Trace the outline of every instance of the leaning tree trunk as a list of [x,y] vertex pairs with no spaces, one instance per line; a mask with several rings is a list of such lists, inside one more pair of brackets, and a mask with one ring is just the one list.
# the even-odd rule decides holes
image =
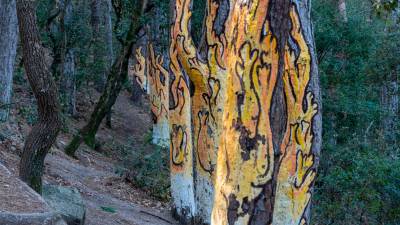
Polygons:
[[24,61],[24,65],[27,76],[33,92],[37,101],[38,107],[39,120],[35,125],[26,140],[21,159],[20,166],[20,178],[24,181],[36,191],[41,193],[42,181],[42,177],[45,157],[55,140],[59,131],[61,124],[59,113],[59,108],[56,85],[50,72],[48,63],[45,60],[45,52],[40,40],[38,28],[36,23],[35,6],[34,1],[17,0],[17,11]]
[[15,0],[0,0],[0,65],[0,121],[6,121],[8,118],[11,101],[12,87],[12,81],[14,69],[14,65],[16,56],[17,45],[18,39],[18,24],[16,12],[16,5]]
[[[99,128],[101,123],[107,114],[111,109],[115,103],[117,98],[128,75],[129,59],[133,51],[133,47],[136,40],[136,34],[141,24],[141,16],[144,11],[144,6],[142,5],[136,7],[128,33],[118,57],[113,64],[112,68],[111,68],[107,77],[107,81],[102,94],[95,107],[91,115],[88,123],[83,128],[79,130],[72,140],[65,149],[66,154],[70,156],[74,156],[77,149],[83,141],[90,147],[95,148],[95,136]],[[142,1],[143,5],[147,1]]]
[[183,222],[208,223],[215,225],[269,224],[296,225],[309,223],[309,207],[321,142],[321,133],[320,98],[317,69],[310,17],[310,3],[306,1],[301,2],[286,0],[229,1],[227,13],[223,18],[223,29],[217,30],[215,21],[219,20],[223,11],[221,1],[208,1],[206,24],[207,58],[201,59],[190,35],[189,29],[191,10],[191,1],[176,0],[175,11],[175,19],[172,27],[171,58],[172,81],[170,89],[172,106],[170,110],[171,154],[171,190],[176,214]]

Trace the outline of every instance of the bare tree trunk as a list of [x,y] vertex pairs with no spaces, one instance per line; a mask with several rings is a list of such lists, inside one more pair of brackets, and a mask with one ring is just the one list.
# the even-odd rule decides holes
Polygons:
[[76,79],[75,56],[75,52],[74,48],[70,44],[69,35],[66,30],[66,27],[70,27],[71,25],[73,14],[73,4],[71,0],[65,0],[64,2],[61,23],[62,30],[63,34],[62,47],[63,54],[62,61],[63,66],[62,70],[63,76],[62,81],[63,79],[62,91],[65,97],[67,111],[70,115],[75,116],[77,115],[76,104]]
[[381,88],[381,107],[383,112],[382,115],[382,126],[385,143],[383,147],[390,152],[395,152],[399,151],[398,146],[397,140],[397,136],[399,131],[399,121],[398,117],[399,109],[399,98],[398,94],[399,88],[398,89],[397,71],[396,67],[386,78]]
[[[112,0],[105,0],[104,20],[105,24],[105,40],[107,48],[106,50],[107,52],[107,70],[108,72],[111,68],[113,63],[114,57],[113,40],[113,36],[112,15]],[[112,126],[111,120],[112,116],[112,110],[110,110],[107,114],[106,120],[106,124],[110,129]]]
[[[387,66],[391,73],[384,76],[384,79],[381,88],[381,94],[380,103],[382,111],[381,114],[381,126],[383,133],[383,137],[384,143],[381,145],[383,150],[394,156],[400,152],[399,141],[400,134],[399,105],[399,82],[398,78],[400,71],[400,64],[395,62]],[[396,22],[399,17],[400,13],[400,4],[397,9],[393,11],[392,17],[388,18],[390,26],[385,27],[386,37],[387,38],[386,43],[392,43],[396,39],[390,38],[391,34],[398,32],[400,28],[400,24]]]
[[103,34],[104,30],[102,25],[104,20],[103,21],[103,16],[102,12],[104,12],[103,7],[102,0],[91,0],[91,18],[92,32],[93,54],[93,63],[96,75],[97,80],[96,81],[96,87],[99,91],[103,91],[106,81],[106,72],[107,68],[106,59],[106,49],[104,46],[105,42],[102,34]]
[[348,21],[347,13],[346,0],[339,0],[338,5],[339,12],[342,18],[343,22],[347,23]]
[[18,39],[18,24],[16,12],[16,5],[15,0],[0,0],[0,67],[0,122],[5,121],[8,119],[10,105],[11,103],[12,85],[12,81],[14,69],[14,65],[16,56],[17,45]]
[[[94,41],[93,57],[95,68],[96,73],[100,75],[99,79],[97,83],[97,89],[102,91],[106,84],[107,79],[106,75],[112,67],[114,57],[113,52],[113,41],[112,36],[113,32],[112,27],[112,5],[111,0],[92,0],[91,4],[92,20],[91,20],[93,31],[93,43]],[[106,120],[106,125],[111,128],[111,121],[112,109],[107,113]]]
[[[137,32],[141,25],[141,18],[143,5],[142,5],[136,7],[127,36],[123,44],[124,44],[107,77],[107,81],[102,94],[91,115],[89,122],[82,128],[65,149],[66,154],[70,156],[74,156],[77,149],[83,141],[89,146],[93,148],[96,148],[95,136],[101,123],[114,104],[128,75],[129,60],[133,51],[133,47],[137,37]],[[144,5],[146,1],[142,1]]]
[[71,49],[68,49],[65,55],[63,74],[64,74],[65,86],[65,93],[67,108],[68,113],[73,116],[77,116],[76,103],[76,76],[75,55],[75,51],[72,47]]
[[59,112],[59,107],[56,86],[49,69],[49,65],[45,60],[45,51],[41,43],[38,28],[36,22],[35,5],[34,1],[17,0],[17,12],[19,23],[19,28],[23,52],[25,71],[34,94],[37,100],[39,119],[38,123],[34,125],[31,132],[27,138],[22,155],[20,165],[20,178],[40,194],[42,190],[42,177],[45,157],[55,140],[60,129],[61,123]]

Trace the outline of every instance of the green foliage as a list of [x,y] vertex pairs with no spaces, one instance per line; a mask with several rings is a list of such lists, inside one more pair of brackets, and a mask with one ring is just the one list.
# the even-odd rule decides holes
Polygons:
[[148,131],[144,136],[144,142],[147,144],[151,144],[153,136],[153,135],[152,131]]
[[143,139],[144,145],[139,147],[140,148],[132,147],[138,145],[133,140],[129,140],[127,144],[122,145],[114,142],[109,143],[109,147],[112,147],[113,154],[119,157],[123,164],[118,165],[115,169],[115,173],[121,176],[127,176],[130,181],[137,187],[147,191],[152,196],[163,201],[168,201],[170,197],[169,186],[170,188],[169,169],[169,150],[150,144],[151,140],[151,133],[149,132],[144,135]]
[[29,125],[32,125],[36,123],[38,119],[38,113],[36,108],[34,104],[31,105],[21,106],[19,109],[18,113],[21,117],[25,119]]
[[134,157],[132,163],[131,169],[135,183],[138,187],[142,188],[147,191],[153,196],[159,199],[164,201],[168,200],[170,195],[169,192],[170,183],[169,178],[169,150],[155,146],[151,148],[138,149],[134,153]]
[[206,8],[207,1],[193,1],[193,10],[192,12],[193,14],[191,22],[191,32],[193,39],[197,46],[200,43],[201,37],[203,33],[204,25],[204,19],[206,12],[205,10]]
[[[344,22],[340,17],[336,1],[328,0],[314,1],[313,15],[321,81],[323,93],[324,121],[323,126],[324,132],[323,136],[324,142],[320,164],[320,170],[316,185],[314,198],[313,219],[314,224],[360,225],[365,224],[382,224],[391,225],[400,224],[400,154],[399,146],[393,146],[389,149],[384,146],[385,138],[382,134],[381,120],[385,113],[380,101],[381,87],[389,74],[398,66],[400,55],[400,34],[393,20],[385,20],[374,17],[371,2],[359,0],[346,0],[348,21]],[[399,133],[398,129],[392,131]]]
[[[373,6],[378,16],[382,16],[382,15],[386,16],[399,7],[399,0],[373,0]],[[399,20],[400,18],[400,17],[398,18]]]

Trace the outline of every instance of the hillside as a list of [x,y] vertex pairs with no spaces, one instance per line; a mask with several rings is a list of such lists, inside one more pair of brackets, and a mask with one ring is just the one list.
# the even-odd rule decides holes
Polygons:
[[[150,117],[142,108],[138,108],[131,102],[127,93],[121,94],[115,106],[113,117],[113,129],[102,127],[97,136],[98,141],[103,144],[95,151],[82,144],[75,160],[65,155],[62,150],[77,128],[82,126],[91,108],[99,94],[93,90],[89,90],[90,93],[80,93],[78,100],[79,117],[66,121],[64,127],[46,160],[46,167],[44,179],[45,183],[77,188],[83,196],[87,208],[86,225],[112,225],[116,224],[135,225],[155,225],[176,224],[170,216],[168,202],[162,202],[150,196],[149,192],[140,189],[127,179],[126,157],[133,155],[118,150],[122,146],[132,146],[128,149],[137,149],[145,147],[150,152],[152,147],[146,144],[146,135],[151,125]],[[17,101],[12,106],[10,122],[2,125],[1,130],[0,159],[14,174],[18,173],[19,154],[23,149],[24,138],[30,129],[29,121],[35,118],[33,98],[24,86],[16,86],[14,99]]]

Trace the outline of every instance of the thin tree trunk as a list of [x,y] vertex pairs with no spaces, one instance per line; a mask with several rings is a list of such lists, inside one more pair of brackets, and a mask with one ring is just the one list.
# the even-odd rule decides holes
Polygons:
[[36,191],[41,194],[43,169],[45,157],[55,140],[60,129],[61,123],[59,112],[59,108],[56,85],[50,72],[48,63],[45,60],[45,51],[41,43],[38,28],[36,22],[35,5],[34,1],[17,0],[17,12],[19,23],[19,28],[23,52],[25,71],[34,94],[37,100],[39,119],[32,129],[26,140],[21,159],[20,166],[20,178],[24,181]]
[[16,56],[17,45],[18,39],[18,24],[16,12],[16,5],[15,0],[0,0],[0,65],[0,122],[7,121],[9,114],[9,110],[11,102],[12,86],[12,81],[14,69],[14,65]]
[[[381,94],[380,103],[382,111],[381,116],[381,125],[383,133],[383,137],[384,143],[380,146],[391,155],[396,156],[400,151],[399,143],[398,139],[400,135],[399,104],[399,83],[398,76],[400,72],[400,64],[395,62],[388,65],[390,73],[385,76],[381,87]],[[400,4],[397,9],[394,10],[392,16],[388,18],[390,26],[385,27],[386,37],[386,44],[393,42],[394,39],[389,37],[391,33],[396,33],[400,28],[400,24],[396,23],[397,19],[399,18],[400,12]]]
[[95,148],[95,136],[102,121],[114,104],[122,88],[123,84],[127,78],[128,73],[129,59],[133,51],[133,47],[136,40],[136,35],[137,31],[141,25],[140,18],[142,14],[142,7],[140,4],[133,14],[133,18],[123,47],[120,52],[107,77],[107,81],[102,94],[92,113],[88,123],[82,128],[65,149],[66,154],[70,156],[74,156],[77,149],[83,141],[90,147]]
[[342,21],[346,23],[348,22],[347,11],[346,0],[339,0],[338,5],[339,12],[341,16],[341,19],[344,20]]
[[[107,79],[106,75],[109,71],[113,63],[114,55],[113,57],[112,26],[112,16],[111,18],[112,10],[112,5],[111,0],[92,0],[91,5],[92,18],[93,38],[94,45],[93,54],[94,65],[96,65],[95,71],[100,75],[99,80],[97,83],[97,89],[102,91],[106,84]],[[107,113],[106,120],[106,125],[111,128],[111,121],[112,109]]]
[[70,115],[75,116],[77,115],[76,104],[76,79],[75,56],[75,52],[74,48],[70,44],[69,35],[65,28],[71,26],[72,19],[73,15],[73,4],[71,0],[64,1],[62,17],[61,21],[62,32],[64,36],[62,42],[63,55],[62,60],[63,67],[62,71],[63,75],[62,81],[63,79],[62,91],[65,96],[66,104],[67,111]]
[[103,18],[102,12],[104,12],[103,8],[102,0],[91,0],[91,20],[92,32],[93,54],[93,65],[95,66],[94,70],[96,74],[96,86],[97,90],[102,91],[105,85],[106,81],[106,73],[107,69],[106,58],[106,49],[103,45],[106,43],[104,38],[101,38],[105,35],[102,35],[104,31],[102,24]]
[[72,47],[71,49],[68,49],[65,56],[63,74],[64,74],[65,86],[65,93],[67,108],[68,113],[73,116],[77,116],[76,103],[76,74],[75,55],[75,51]]
[[[107,71],[111,69],[113,62],[114,58],[113,45],[113,36],[112,15],[112,0],[105,0],[105,4],[106,4],[104,13],[105,29],[105,40],[107,48]],[[112,126],[111,120],[112,118],[112,110],[110,110],[107,115],[106,120],[106,124],[110,129]]]
[[397,69],[394,69],[386,78],[381,88],[381,107],[383,112],[381,117],[382,119],[382,126],[385,143],[383,146],[388,152],[395,152],[399,151],[398,147],[397,138],[398,133],[395,131],[399,132],[398,122],[399,122],[398,116],[399,110],[399,98],[398,93],[399,89],[398,86],[397,73]]

